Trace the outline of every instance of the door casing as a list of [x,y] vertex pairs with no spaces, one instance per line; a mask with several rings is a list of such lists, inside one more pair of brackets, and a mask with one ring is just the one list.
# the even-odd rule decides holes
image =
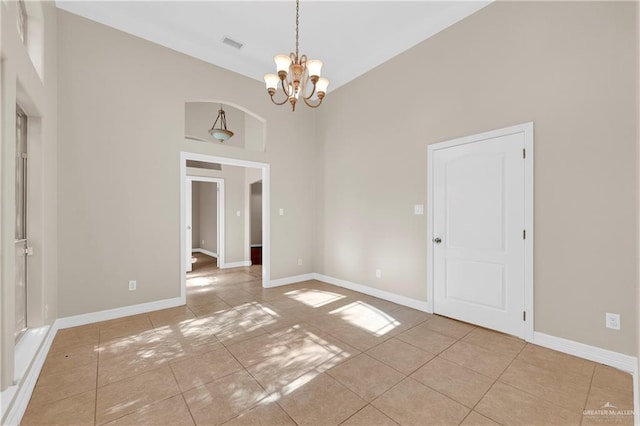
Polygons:
[[434,312],[434,252],[432,243],[434,236],[434,225],[433,221],[434,215],[433,201],[434,188],[433,159],[435,151],[461,145],[473,143],[481,143],[485,140],[514,134],[523,133],[525,149],[523,154],[525,163],[524,168],[524,194],[525,226],[526,234],[524,254],[524,275],[524,303],[526,318],[522,333],[519,337],[527,341],[533,341],[534,333],[534,259],[533,255],[534,243],[534,223],[533,219],[534,195],[534,179],[533,168],[534,126],[533,122],[521,124],[437,143],[429,145],[427,154],[428,174],[427,213],[427,291],[428,297],[427,304],[429,312]]
[[[185,189],[185,221],[189,221],[189,216],[193,217],[192,206],[191,208],[192,196],[193,182],[197,182],[212,183],[217,185],[216,216],[217,239],[216,243],[217,251],[217,260],[218,268],[224,268],[225,262],[225,215],[224,178],[216,178],[196,176],[186,176],[187,182]],[[193,229],[193,223],[191,223],[191,229],[187,230],[185,225],[185,262],[189,262],[186,258],[190,244],[193,240],[188,238],[190,230],[192,237]],[[185,266],[186,270],[189,270],[188,263]]]
[[186,212],[187,160],[191,160],[243,167],[248,167],[260,169],[262,174],[263,190],[262,206],[263,210],[262,222],[263,248],[262,281],[263,287],[268,287],[270,280],[270,164],[257,162],[188,152],[180,152],[180,219],[180,268],[181,290],[181,298],[186,299]]

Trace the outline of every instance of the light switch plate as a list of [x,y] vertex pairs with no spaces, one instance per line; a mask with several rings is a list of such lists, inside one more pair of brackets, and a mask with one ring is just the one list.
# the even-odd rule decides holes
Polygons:
[[416,204],[415,206],[414,204],[414,214],[417,215],[423,215],[424,213],[424,205],[420,204]]
[[279,209],[279,214],[280,216],[284,216],[284,209],[282,208]]

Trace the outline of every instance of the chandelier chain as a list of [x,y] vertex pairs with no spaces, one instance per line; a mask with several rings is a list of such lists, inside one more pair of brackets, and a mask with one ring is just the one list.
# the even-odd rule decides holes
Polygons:
[[299,54],[299,0],[296,0],[296,58],[298,58]]

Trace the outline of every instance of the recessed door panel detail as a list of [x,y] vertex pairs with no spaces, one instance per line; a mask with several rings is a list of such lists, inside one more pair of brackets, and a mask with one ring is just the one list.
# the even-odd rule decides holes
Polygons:
[[[505,170],[504,153],[469,154],[452,161],[446,165],[446,225],[448,237],[446,243],[448,248],[466,248],[496,250],[504,250],[504,203],[505,193],[504,176]],[[468,217],[470,212],[473,212],[472,218]]]
[[504,265],[478,262],[472,261],[461,261],[455,260],[446,262],[445,297],[454,301],[459,301],[504,311],[506,308],[506,287]]

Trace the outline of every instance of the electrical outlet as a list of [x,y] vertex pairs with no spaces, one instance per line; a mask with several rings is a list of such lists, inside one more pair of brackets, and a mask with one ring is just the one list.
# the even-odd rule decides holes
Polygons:
[[298,259],[298,265],[301,266],[303,265],[303,261],[302,259]]
[[129,291],[135,291],[137,288],[137,281],[135,280],[130,280],[129,283]]
[[376,278],[380,278],[382,277],[382,273],[381,269],[377,269],[376,268],[375,273]]
[[616,330],[620,330],[620,314],[606,313],[606,327],[610,329]]
[[204,246],[205,244],[205,240],[203,240],[205,239],[201,240],[201,246]]

